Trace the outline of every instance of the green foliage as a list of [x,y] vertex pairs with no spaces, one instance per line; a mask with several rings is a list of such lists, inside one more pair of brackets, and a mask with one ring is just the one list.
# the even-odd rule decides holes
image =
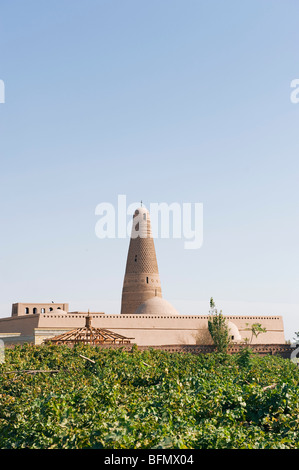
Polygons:
[[[0,448],[33,448],[37,449],[82,448],[128,449],[149,448],[199,449],[226,448],[283,448],[298,449],[299,409],[299,368],[289,360],[273,356],[261,357],[244,350],[233,356],[216,353],[204,355],[179,354],[156,350],[141,351],[134,347],[132,351],[127,352],[122,349],[107,349],[88,346],[77,346],[73,347],[49,345],[37,346],[25,345],[5,350],[5,363],[0,364]],[[59,373],[45,373],[29,374],[24,371],[29,369],[44,370],[59,370]],[[94,363],[81,358],[80,354],[92,359]]]
[[208,321],[208,329],[210,333],[217,351],[217,352],[222,353],[226,353],[230,343],[230,339],[228,327],[225,319],[221,312],[220,313],[216,313],[212,315]]
[[225,319],[221,310],[218,314],[215,303],[212,297],[210,299],[210,317],[208,321],[208,330],[211,336],[217,352],[226,354],[229,345],[231,341],[229,334],[229,330]]
[[252,350],[248,347],[245,347],[238,353],[237,358],[237,364],[241,367],[250,368],[252,364],[252,358],[254,354]]

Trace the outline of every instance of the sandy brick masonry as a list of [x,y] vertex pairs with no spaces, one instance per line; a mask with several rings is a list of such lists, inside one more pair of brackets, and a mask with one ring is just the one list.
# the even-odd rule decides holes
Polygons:
[[[156,346],[168,344],[187,345],[211,345],[212,341],[208,329],[208,316],[181,315],[169,317],[165,316],[161,317],[152,315],[107,315],[100,313],[91,313],[93,326],[97,328],[105,328],[124,336],[135,338],[131,342],[141,346],[151,345]],[[57,335],[75,328],[84,327],[87,313],[79,313],[71,312],[66,314],[51,314],[27,315],[0,319],[0,333],[5,335],[4,341],[8,343],[22,342],[22,338],[32,338],[32,343],[41,344],[44,339]],[[242,340],[250,337],[250,332],[246,330],[248,324],[259,323],[268,330],[252,340],[252,344],[285,344],[283,321],[281,316],[225,316],[238,327]],[[21,333],[20,337],[16,336],[9,338],[9,333]]]
[[56,303],[52,302],[50,303],[14,303],[12,306],[12,311],[11,316],[18,316],[34,314],[49,313],[54,310],[59,309],[63,311],[68,312],[69,308],[69,303]]
[[[149,213],[145,208],[141,207],[135,211],[133,218],[132,231],[128,253],[122,292],[121,314],[133,314],[140,305],[147,300],[155,296],[162,297],[161,285],[153,237],[152,236],[151,225]],[[135,235],[140,232],[140,236]]]

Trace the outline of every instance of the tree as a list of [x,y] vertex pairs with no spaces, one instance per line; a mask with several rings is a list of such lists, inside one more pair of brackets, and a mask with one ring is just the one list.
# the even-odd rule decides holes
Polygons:
[[217,351],[217,352],[226,353],[231,340],[230,341],[230,337],[228,327],[225,319],[221,310],[218,314],[213,298],[211,296],[210,303],[210,317],[208,321],[208,329],[209,331]]
[[214,300],[213,301],[213,297],[211,297],[210,300],[210,313],[214,313],[217,312]]
[[259,334],[264,333],[267,331],[266,328],[262,327],[263,326],[259,323],[255,323],[251,325],[250,326],[247,322],[246,324],[247,326],[246,330],[251,331],[251,334],[250,343],[252,343],[253,336],[255,336],[257,338]]

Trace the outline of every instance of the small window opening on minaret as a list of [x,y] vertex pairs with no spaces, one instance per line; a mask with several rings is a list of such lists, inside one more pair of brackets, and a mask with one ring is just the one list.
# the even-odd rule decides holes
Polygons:
[[135,262],[137,262],[137,255],[135,255]]
[[143,219],[146,220],[146,214],[144,212],[143,217]]
[[146,278],[146,283],[150,282],[149,281],[149,278],[147,276]]

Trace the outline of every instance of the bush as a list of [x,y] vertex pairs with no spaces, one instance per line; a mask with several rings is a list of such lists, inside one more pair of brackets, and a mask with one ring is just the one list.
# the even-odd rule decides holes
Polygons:
[[[299,369],[289,360],[272,356],[260,357],[245,350],[233,357],[216,353],[198,356],[154,350],[127,352],[122,349],[105,349],[87,346],[66,347],[49,345],[41,346],[24,345],[6,351],[5,363],[0,365],[0,448],[57,448],[96,448],[117,449],[158,448],[233,448],[299,448],[297,431],[299,422]],[[44,373],[29,374],[24,371],[29,369],[42,370],[58,370],[57,373]],[[90,358],[94,363],[83,359],[80,355]]]

